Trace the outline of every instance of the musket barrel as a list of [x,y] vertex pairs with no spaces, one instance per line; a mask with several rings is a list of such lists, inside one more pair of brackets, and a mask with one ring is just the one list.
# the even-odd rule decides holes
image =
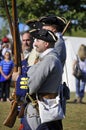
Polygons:
[[16,0],[12,0],[12,8],[13,22],[13,41],[14,45],[13,43],[14,47],[14,57],[15,69],[16,73],[18,71],[18,67],[21,67],[21,49],[20,38],[18,26],[18,20],[17,13]]

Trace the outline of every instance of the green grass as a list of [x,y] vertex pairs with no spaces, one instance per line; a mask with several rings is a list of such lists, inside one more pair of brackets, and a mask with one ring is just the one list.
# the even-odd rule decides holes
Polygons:
[[86,97],[85,95],[83,102],[85,103],[81,104],[74,104],[73,101],[75,96],[74,93],[71,93],[71,97],[70,100],[67,101],[67,102],[66,117],[63,121],[64,130],[86,130]]
[[0,130],[18,130],[19,124],[19,119],[17,119],[15,124],[13,128],[10,128],[3,125],[3,122],[7,116],[11,109],[10,110],[10,106],[11,106],[9,102],[0,102]]
[[[71,93],[71,97],[70,100],[67,101],[66,117],[63,121],[64,130],[86,130],[86,97],[85,95],[83,102],[84,100],[84,104],[75,104],[71,101],[73,101],[75,96],[74,93]],[[0,130],[18,130],[20,120],[17,118],[16,122],[13,128],[9,128],[3,125],[3,122],[7,116],[10,110],[10,103],[8,102],[0,102]]]

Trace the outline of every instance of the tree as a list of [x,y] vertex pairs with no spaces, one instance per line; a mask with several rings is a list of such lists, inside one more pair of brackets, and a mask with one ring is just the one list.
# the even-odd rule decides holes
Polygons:
[[9,27],[7,23],[5,21],[2,25],[2,28],[0,30],[0,40],[9,33]]
[[[56,15],[65,17],[67,20],[71,20],[76,21],[76,20],[78,21],[78,25],[82,28],[85,29],[86,21],[86,12],[85,14],[86,8],[86,4],[85,0],[71,0],[73,1],[69,0],[17,0],[17,4],[18,14],[19,22],[24,22],[24,24],[27,20],[32,19],[38,19],[39,17],[51,14],[55,14]],[[3,1],[5,0],[0,0],[0,14],[2,17],[2,13],[5,20],[7,20],[6,13],[4,10],[4,3]],[[12,18],[12,2],[11,0],[7,0],[7,2],[9,10],[11,16]],[[75,26],[74,23],[73,25]]]

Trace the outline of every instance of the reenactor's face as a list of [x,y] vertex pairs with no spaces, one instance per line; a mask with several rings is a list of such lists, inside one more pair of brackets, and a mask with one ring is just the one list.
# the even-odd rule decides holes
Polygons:
[[40,53],[44,52],[45,51],[47,46],[46,45],[47,42],[44,41],[39,39],[35,39],[33,45],[34,43],[35,48],[36,46],[36,51]]

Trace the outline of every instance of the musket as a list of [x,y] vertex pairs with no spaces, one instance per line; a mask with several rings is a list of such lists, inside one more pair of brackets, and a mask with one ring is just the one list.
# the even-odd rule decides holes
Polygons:
[[[14,67],[14,71],[17,72],[18,71],[18,67],[21,67],[21,49],[20,38],[18,26],[18,22],[17,11],[16,4],[16,0],[12,0],[12,12],[13,20],[12,24],[13,28],[13,38],[14,52],[14,62],[15,66]],[[18,105],[18,98],[16,95],[13,103],[13,104],[9,113],[7,117],[3,123],[5,126],[12,128],[14,126],[18,113],[17,107]],[[15,92],[16,90],[16,81],[15,83]]]
[[[22,70],[21,67],[21,46],[20,37],[18,25],[18,21],[17,8],[16,0],[12,0],[12,10],[13,24],[13,46],[14,50],[13,48],[14,52],[14,72],[18,72],[18,68],[20,68],[20,72]],[[13,83],[15,83],[14,87],[15,85],[15,92],[16,90],[16,82]]]

